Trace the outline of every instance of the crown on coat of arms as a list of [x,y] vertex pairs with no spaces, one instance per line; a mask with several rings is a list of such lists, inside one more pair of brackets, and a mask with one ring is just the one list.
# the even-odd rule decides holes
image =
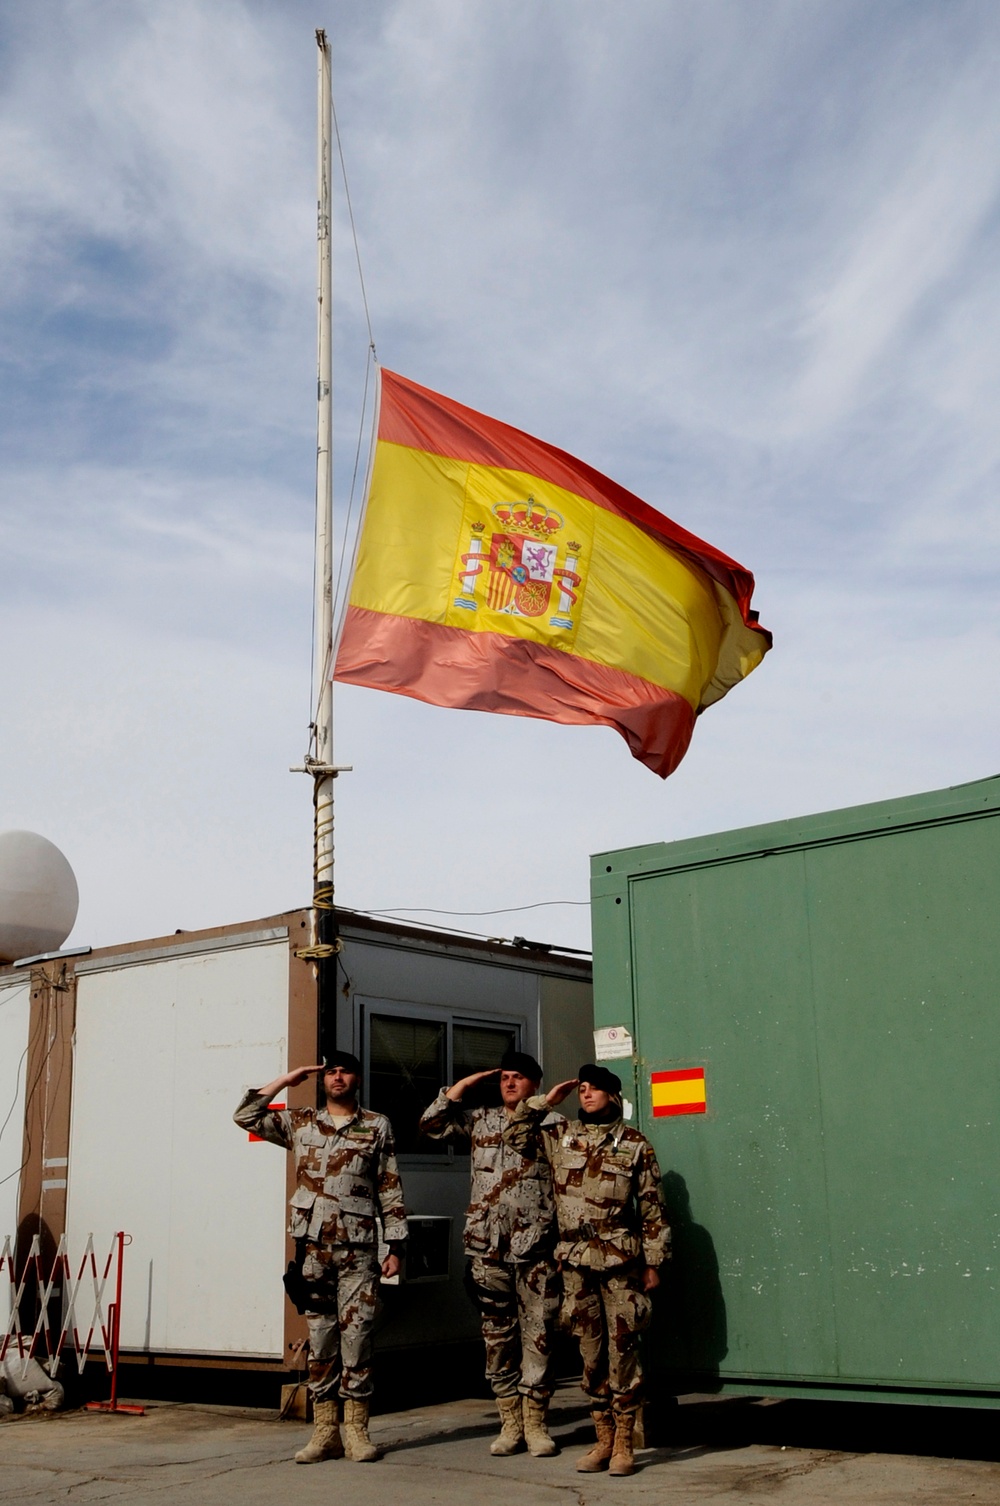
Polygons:
[[497,503],[493,508],[494,515],[505,528],[541,539],[547,538],[562,528],[564,520],[558,513],[544,504],[538,503],[530,495],[527,500],[510,503],[505,502]]

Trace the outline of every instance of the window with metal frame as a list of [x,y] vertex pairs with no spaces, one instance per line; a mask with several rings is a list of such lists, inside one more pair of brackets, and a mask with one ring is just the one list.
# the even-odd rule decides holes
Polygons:
[[[422,1112],[443,1087],[475,1072],[496,1066],[507,1048],[519,1046],[522,1025],[514,1021],[460,1018],[424,1008],[372,1003],[365,1009],[366,1083],[365,1099],[367,1106],[391,1119],[398,1153],[436,1156],[468,1153],[466,1147],[453,1147],[421,1137],[417,1127]],[[491,1078],[464,1096],[463,1105],[470,1108],[500,1101],[497,1081]]]

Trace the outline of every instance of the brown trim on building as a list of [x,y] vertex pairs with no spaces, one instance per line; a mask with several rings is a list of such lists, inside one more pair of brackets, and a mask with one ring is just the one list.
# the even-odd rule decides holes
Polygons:
[[[319,1037],[317,987],[314,963],[296,955],[297,950],[309,945],[309,912],[304,910],[288,918],[289,940],[289,976],[287,1069],[317,1062]],[[295,1369],[305,1368],[301,1358],[308,1335],[306,1319],[296,1311],[286,1295],[284,1299],[284,1331],[283,1362],[287,1367],[296,1356]],[[316,1080],[310,1077],[303,1084],[287,1089],[286,1103],[291,1108],[316,1106],[318,1092]],[[296,1184],[294,1158],[290,1153],[286,1158],[286,1200],[292,1196]],[[286,1233],[286,1262],[295,1256],[294,1243]]]
[[46,1270],[50,1265],[66,1224],[72,1078],[72,1060],[76,1002],[76,980],[71,960],[53,961],[33,965],[30,975],[29,1035],[25,1082],[25,1115],[17,1235],[17,1255],[19,1267],[27,1257],[34,1235],[41,1237],[41,1253]]

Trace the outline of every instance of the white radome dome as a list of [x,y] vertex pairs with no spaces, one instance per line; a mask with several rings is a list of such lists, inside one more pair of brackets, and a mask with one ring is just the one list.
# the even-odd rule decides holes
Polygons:
[[77,917],[79,894],[76,879],[68,860],[52,842],[33,832],[15,830],[0,833],[0,962],[11,962],[41,953],[59,950],[70,933]]

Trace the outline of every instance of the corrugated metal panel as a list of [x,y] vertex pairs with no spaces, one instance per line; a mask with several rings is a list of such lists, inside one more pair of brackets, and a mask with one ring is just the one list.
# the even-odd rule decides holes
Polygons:
[[110,971],[90,971],[79,978],[67,1221],[70,1250],[79,1249],[91,1231],[99,1248],[107,1248],[116,1229],[124,1229],[134,1237],[126,1256],[121,1335],[124,1349],[280,1356],[283,1345],[285,1155],[267,1144],[250,1142],[231,1120],[242,1086],[267,1082],[285,1070],[288,1009],[288,948],[284,940],[265,944],[244,934],[241,945],[149,959]]

